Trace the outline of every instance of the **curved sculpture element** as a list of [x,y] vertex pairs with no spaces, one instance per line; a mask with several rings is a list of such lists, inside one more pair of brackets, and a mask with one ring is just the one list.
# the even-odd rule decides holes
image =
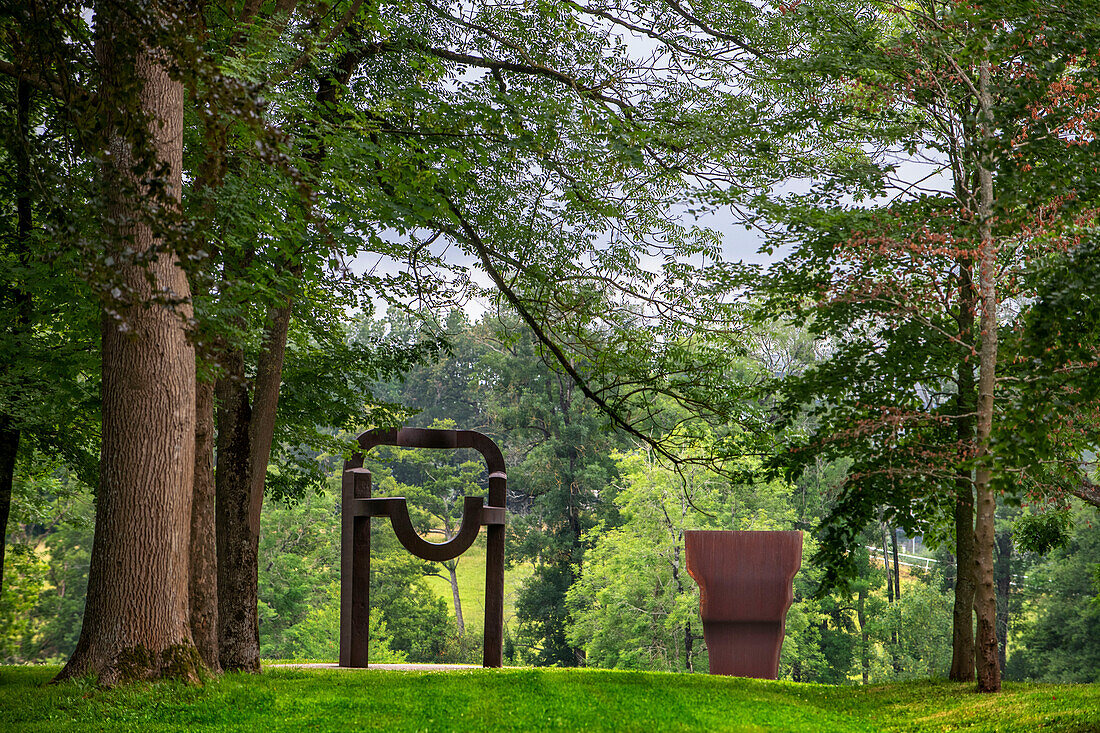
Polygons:
[[700,611],[712,674],[776,679],[784,634],[786,614],[793,600],[793,579],[801,564],[802,536],[801,531],[684,531],[687,570],[700,586]]
[[478,535],[482,521],[483,498],[466,496],[464,500],[464,505],[461,523],[457,533],[451,540],[441,543],[432,543],[425,540],[414,529],[408,511],[407,501],[405,497],[396,497],[361,499],[354,500],[357,505],[353,510],[356,516],[388,516],[398,540],[412,554],[422,559],[440,562],[456,558],[470,547]]
[[400,430],[369,431],[358,436],[357,441],[364,452],[378,445],[441,449],[473,448],[485,457],[489,474],[488,507],[481,497],[465,497],[461,524],[456,536],[444,543],[428,543],[413,529],[405,497],[371,498],[371,473],[363,467],[363,453],[355,453],[344,465],[342,500],[341,613],[340,666],[366,667],[368,658],[370,517],[388,516],[400,543],[412,554],[424,560],[443,561],[456,558],[471,546],[483,525],[487,526],[487,549],[483,667],[502,666],[504,535],[506,495],[506,475],[503,457],[497,445],[487,436],[474,431],[404,428]]

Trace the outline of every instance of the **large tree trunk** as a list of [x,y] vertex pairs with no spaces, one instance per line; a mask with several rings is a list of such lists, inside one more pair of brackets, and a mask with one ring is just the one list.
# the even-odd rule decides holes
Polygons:
[[[980,225],[979,264],[979,291],[981,303],[981,347],[979,357],[978,401],[976,441],[978,448],[978,466],[976,471],[975,574],[975,598],[978,690],[985,692],[1000,691],[1001,683],[996,634],[996,601],[993,566],[993,550],[995,539],[995,499],[993,491],[990,449],[995,385],[995,372],[998,355],[996,271],[996,243],[992,235],[993,197],[992,163],[986,150],[979,166],[980,200],[978,213]],[[982,142],[988,144],[991,140],[992,100],[990,90],[990,64],[983,59],[981,66],[979,103],[981,111]]]
[[[104,170],[109,197],[104,226],[117,248],[119,291],[130,294],[119,321],[109,313],[103,316],[102,367],[102,453],[95,529],[83,626],[76,649],[57,679],[97,674],[101,684],[169,676],[194,679],[201,665],[191,637],[188,603],[188,554],[195,438],[195,358],[183,326],[190,314],[188,282],[174,255],[162,251],[142,264],[125,256],[126,247],[142,254],[164,243],[144,219],[140,196],[157,196],[161,207],[178,206],[182,181],[183,87],[161,66],[163,52],[144,46],[126,32],[128,22],[110,2],[97,6],[97,51],[104,69],[104,99],[118,117],[108,120],[113,140]],[[145,191],[135,179],[134,141],[145,135],[155,159],[170,171],[162,191]],[[133,99],[126,82],[134,83],[142,116],[124,112]],[[161,4],[151,11],[183,18],[183,9]],[[178,303],[169,307],[164,297]]]
[[[974,487],[970,469],[967,463],[973,452],[974,438],[974,413],[976,409],[976,393],[973,362],[969,360],[970,353],[964,353],[957,366],[956,425],[958,466],[955,483],[956,582],[953,613],[952,660],[949,679],[956,681],[972,681],[975,677],[974,602]],[[964,344],[971,343],[977,299],[971,273],[971,262],[960,260],[959,335]]]
[[194,642],[205,664],[213,671],[220,671],[217,618],[217,568],[215,522],[214,441],[214,383],[207,381],[198,381],[196,385],[196,406],[195,469],[191,519],[190,564],[190,623]]

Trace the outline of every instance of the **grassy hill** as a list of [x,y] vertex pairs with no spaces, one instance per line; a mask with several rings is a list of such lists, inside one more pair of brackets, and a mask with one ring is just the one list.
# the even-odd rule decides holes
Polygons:
[[[481,633],[484,617],[484,594],[486,555],[486,539],[483,531],[468,551],[461,556],[457,571],[459,590],[465,624],[470,629]],[[532,565],[525,563],[506,569],[505,574],[504,621],[509,626],[513,624],[516,595],[524,580],[532,574]],[[442,577],[432,576],[425,579],[435,593],[446,601],[450,616],[454,617],[453,597],[447,570],[439,563],[439,571]],[[443,537],[430,534],[425,538],[432,542],[441,542]]]
[[46,686],[56,667],[0,667],[0,731],[165,731],[200,730],[273,732],[310,730],[463,731],[760,731],[1075,731],[1100,731],[1100,686],[1008,684],[999,695],[978,695],[971,686],[942,682],[899,683],[861,687],[841,687],[678,674],[549,669],[479,670],[437,673],[355,670],[275,670],[259,676],[227,675],[198,688],[166,683],[103,691],[84,683]]

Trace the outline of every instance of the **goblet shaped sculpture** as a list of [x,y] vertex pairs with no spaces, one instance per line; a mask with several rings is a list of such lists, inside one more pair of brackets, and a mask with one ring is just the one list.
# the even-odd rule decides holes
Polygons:
[[773,679],[777,678],[780,653],[784,636],[786,614],[793,600],[793,579],[801,564],[802,536],[801,531],[685,531],[685,542],[687,570],[700,586],[700,609],[711,674]]

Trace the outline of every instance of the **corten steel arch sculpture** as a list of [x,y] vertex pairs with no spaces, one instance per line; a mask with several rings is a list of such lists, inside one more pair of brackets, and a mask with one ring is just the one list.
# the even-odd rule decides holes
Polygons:
[[[506,495],[506,473],[503,457],[497,445],[488,437],[475,431],[405,428],[398,430],[368,431],[357,437],[361,451],[345,462],[342,481],[341,606],[340,667],[368,667],[369,619],[370,517],[388,516],[399,541],[410,553],[424,560],[443,561],[457,557],[470,547],[483,525],[487,525],[487,551],[483,659],[483,667],[502,667],[502,649],[504,576],[504,534]],[[462,521],[455,537],[445,543],[435,544],[423,540],[412,526],[405,497],[371,498],[371,472],[363,467],[363,453],[378,445],[412,448],[452,449],[471,448],[479,451],[486,460],[489,475],[488,506],[484,506],[482,497],[465,497]]]
[[793,598],[793,579],[801,564],[803,534],[799,531],[713,531],[685,530],[684,535],[687,570],[700,586],[700,609],[711,674],[776,679],[785,628],[786,615]]

